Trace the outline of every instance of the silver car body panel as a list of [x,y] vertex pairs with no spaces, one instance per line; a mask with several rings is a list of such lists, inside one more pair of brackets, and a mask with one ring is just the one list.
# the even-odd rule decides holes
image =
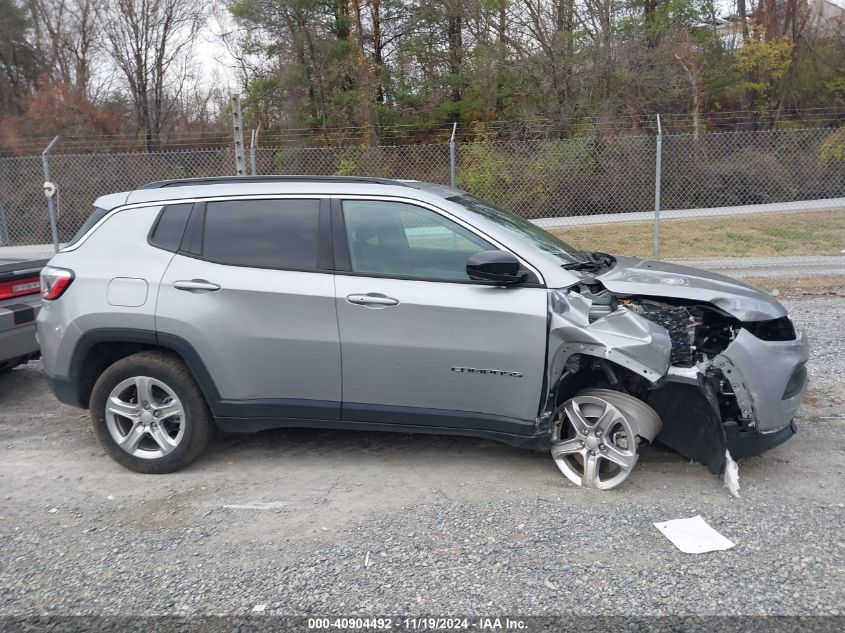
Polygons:
[[618,256],[615,266],[607,272],[596,277],[609,291],[620,294],[687,299],[709,303],[742,321],[755,321],[780,318],[788,313],[774,297],[736,279],[690,267],[663,262]]
[[[87,332],[103,328],[120,328],[155,331],[155,309],[160,280],[174,254],[148,245],[146,237],[162,206],[156,205],[135,209],[130,213],[117,213],[88,236],[83,256],[77,256],[72,252],[59,252],[49,262],[50,266],[74,270],[73,292],[69,292],[59,301],[44,301],[38,321],[38,330],[45,370],[50,375],[68,376],[70,372],[72,355],[80,338]],[[146,282],[147,290],[141,305],[121,306],[109,303],[109,287],[112,281],[119,278],[140,279]]]
[[[337,297],[337,313],[342,347],[343,403],[401,406],[484,413],[534,422],[543,384],[547,313],[546,290],[541,288],[504,288],[464,283],[406,280],[339,274],[335,278]],[[368,306],[351,303],[347,296],[374,294],[398,300],[396,305]]]
[[[222,399],[236,401],[267,399],[311,400],[337,403],[341,401],[340,350],[336,312],[334,279],[331,273],[276,270],[224,265],[182,255],[175,255],[162,278],[156,314],[155,332],[176,336],[189,342],[202,359]],[[201,279],[220,286],[218,291],[188,291],[174,287],[176,281]]]
[[591,301],[574,291],[567,293],[551,290],[549,294],[550,323],[548,344],[549,374],[549,383],[553,385],[559,380],[566,362],[574,354],[583,354],[604,359],[630,369],[653,383],[661,380],[668,370],[671,350],[671,341],[665,328],[626,309],[621,308],[590,323],[589,312]]
[[[34,295],[25,295],[6,300],[0,301],[0,365],[7,361],[31,355],[38,352],[39,347],[36,337],[36,331],[35,322],[31,320],[29,315],[38,315],[42,302],[39,294]],[[17,322],[22,311],[28,313],[26,322],[22,324]]]

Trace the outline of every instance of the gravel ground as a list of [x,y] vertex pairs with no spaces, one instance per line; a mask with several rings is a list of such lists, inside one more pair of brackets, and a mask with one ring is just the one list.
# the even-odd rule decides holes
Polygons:
[[[210,454],[179,474],[156,477],[128,473],[103,455],[89,429],[86,413],[55,403],[35,362],[0,378],[0,615],[73,614],[249,614],[260,604],[267,614],[372,614],[764,615],[836,615],[845,612],[845,439],[845,339],[845,298],[827,297],[787,301],[797,323],[809,331],[813,350],[809,368],[813,386],[799,415],[800,433],[780,448],[740,463],[741,499],[733,499],[705,468],[664,450],[647,449],[630,479],[619,489],[606,492],[582,490],[567,483],[548,457],[476,439],[326,431],[288,430],[218,438]],[[653,522],[700,515],[737,545],[731,550],[701,555],[682,554],[652,526]]]

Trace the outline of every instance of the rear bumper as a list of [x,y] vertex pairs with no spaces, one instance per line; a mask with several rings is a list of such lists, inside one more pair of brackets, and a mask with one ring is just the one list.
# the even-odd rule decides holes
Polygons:
[[80,397],[78,381],[73,380],[66,378],[53,377],[45,375],[46,380],[50,389],[59,401],[69,405],[81,408],[85,408]]

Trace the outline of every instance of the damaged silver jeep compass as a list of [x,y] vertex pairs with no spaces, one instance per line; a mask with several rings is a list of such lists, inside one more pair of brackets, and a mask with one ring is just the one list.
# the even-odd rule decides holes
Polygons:
[[643,442],[659,442],[719,473],[728,459],[758,454],[787,440],[796,431],[792,421],[806,386],[807,341],[773,297],[736,280],[686,267],[576,249],[531,223],[458,190],[422,182],[346,177],[278,177],[273,176],[164,181],[98,199],[90,219],[43,271],[38,333],[49,384],[60,400],[89,410],[95,433],[109,454],[123,466],[143,473],[169,473],[190,464],[207,446],[216,426],[232,433],[279,427],[309,427],[471,435],[550,452],[561,472],[574,484],[601,489],[616,487],[630,475]]

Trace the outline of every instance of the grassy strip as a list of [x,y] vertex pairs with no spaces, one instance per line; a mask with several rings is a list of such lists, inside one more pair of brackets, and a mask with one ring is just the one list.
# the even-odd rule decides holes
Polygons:
[[845,275],[826,275],[824,276],[785,277],[742,277],[743,281],[757,288],[780,295],[791,296],[823,296],[827,295],[845,297]]
[[[661,259],[714,259],[726,257],[773,257],[811,255],[840,255],[845,247],[845,212],[840,210],[799,213],[764,214],[703,219],[674,219],[661,222]],[[554,233],[573,245],[591,250],[644,257],[651,257],[653,223],[619,223],[611,224],[551,229]]]

